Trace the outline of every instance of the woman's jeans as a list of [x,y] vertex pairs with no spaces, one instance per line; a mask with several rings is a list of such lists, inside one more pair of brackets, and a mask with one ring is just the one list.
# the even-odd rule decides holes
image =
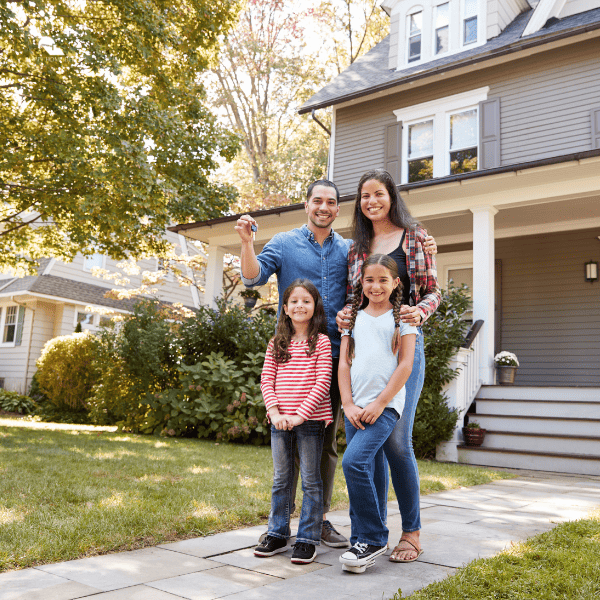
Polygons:
[[406,393],[404,410],[394,430],[385,443],[383,449],[389,464],[394,491],[398,502],[402,520],[402,528],[406,533],[421,530],[419,493],[420,487],[419,472],[412,445],[412,434],[416,408],[423,386],[425,371],[425,362],[422,331],[420,327],[417,336],[413,368],[405,387]]
[[383,452],[383,444],[394,429],[399,417],[398,413],[392,408],[386,408],[373,424],[363,424],[365,429],[356,429],[345,417],[347,448],[343,456],[342,465],[347,485],[350,502],[351,534],[350,544],[358,542],[379,546],[387,545],[389,531],[386,524],[387,518],[387,498],[388,486],[387,469]]
[[296,541],[319,545],[321,537],[323,508],[323,489],[320,470],[324,433],[324,421],[308,420],[290,430],[279,430],[271,425],[271,443],[274,471],[271,508],[268,526],[268,534],[277,538],[288,539],[291,534],[289,524],[294,502],[291,492],[294,488],[294,466],[296,446],[300,460],[300,473],[302,482],[303,498],[299,524]]

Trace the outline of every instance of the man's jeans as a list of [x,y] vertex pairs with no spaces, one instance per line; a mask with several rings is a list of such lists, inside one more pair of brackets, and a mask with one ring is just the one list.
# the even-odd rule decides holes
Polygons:
[[347,485],[350,502],[351,534],[350,544],[361,542],[376,546],[385,546],[388,540],[387,515],[387,500],[388,484],[387,467],[383,451],[383,445],[394,429],[399,417],[398,413],[392,408],[386,408],[373,425],[364,423],[365,430],[357,429],[345,417],[345,427],[348,446],[342,460],[342,465]]
[[422,332],[420,328],[417,336],[413,368],[405,387],[406,394],[403,412],[394,430],[385,443],[383,448],[390,468],[393,486],[398,502],[402,520],[402,529],[406,532],[413,532],[421,529],[420,515],[420,502],[419,498],[420,484],[418,468],[414,453],[412,442],[413,427],[418,400],[423,387],[425,371],[425,362]]
[[294,502],[292,494],[294,475],[294,457],[297,449],[300,460],[300,471],[302,482],[303,498],[300,519],[296,541],[319,545],[321,537],[323,506],[323,496],[320,469],[324,429],[324,421],[309,420],[289,431],[279,430],[271,426],[271,442],[274,470],[271,510],[269,518],[268,534],[285,540],[291,536],[289,524]]

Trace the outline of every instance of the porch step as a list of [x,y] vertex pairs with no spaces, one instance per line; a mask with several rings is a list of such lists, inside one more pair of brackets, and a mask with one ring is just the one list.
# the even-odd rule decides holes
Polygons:
[[568,401],[548,400],[510,399],[487,399],[478,397],[476,401],[477,413],[500,415],[574,418],[585,414],[585,418],[600,419],[600,401],[590,401],[572,400]]
[[501,467],[567,473],[583,475],[600,475],[600,458],[586,455],[521,451],[513,450],[482,447],[476,448],[459,445],[458,449],[459,463],[495,467]]
[[600,458],[600,437],[564,435],[553,435],[545,433],[517,433],[505,431],[488,430],[485,437],[485,447],[491,449],[510,449],[518,451],[530,451],[534,452],[585,455]]
[[515,415],[483,414],[479,413],[468,413],[469,422],[477,421],[482,428],[499,431],[504,431],[516,433],[545,433],[557,435],[596,436],[600,430],[600,419],[528,416]]

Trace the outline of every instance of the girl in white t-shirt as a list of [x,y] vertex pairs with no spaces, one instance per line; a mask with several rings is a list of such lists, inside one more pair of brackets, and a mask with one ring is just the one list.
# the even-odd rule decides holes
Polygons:
[[413,326],[402,323],[400,317],[402,290],[395,259],[383,254],[374,254],[365,260],[361,272],[361,278],[354,291],[349,333],[342,338],[340,353],[339,384],[348,445],[342,463],[350,500],[351,538],[352,547],[339,558],[345,571],[362,572],[374,563],[374,559],[386,551],[389,531],[386,525],[388,480],[387,464],[383,452],[383,445],[393,430],[403,410],[405,393],[404,386],[412,370],[417,329]]

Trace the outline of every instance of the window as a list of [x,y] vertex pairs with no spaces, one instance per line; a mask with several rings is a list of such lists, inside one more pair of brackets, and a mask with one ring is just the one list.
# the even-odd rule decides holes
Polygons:
[[5,308],[5,311],[2,336],[2,343],[14,343],[16,338],[17,318],[18,310],[18,306],[9,306]]
[[103,268],[104,264],[104,256],[100,254],[95,254],[91,256],[84,256],[84,262],[83,271],[90,271],[96,267]]
[[419,60],[421,57],[421,45],[422,23],[422,18],[423,14],[422,11],[407,16],[408,46],[408,62],[413,62]]
[[174,274],[172,270],[170,261],[162,258],[157,258],[157,271],[164,273],[163,277],[165,282],[166,281],[170,282],[174,281]]
[[450,145],[449,149],[450,159],[450,174],[457,174],[477,170],[478,132],[478,109],[474,108],[467,111],[456,113],[450,115]]
[[94,315],[90,312],[84,312],[78,311],[76,317],[76,321],[77,323],[81,323],[82,327],[84,325],[93,325]]
[[463,46],[477,42],[477,31],[478,27],[477,8],[478,0],[463,0],[463,22],[462,26]]
[[435,42],[434,54],[439,54],[448,52],[449,48],[449,3],[447,2],[436,7],[435,30],[435,34],[434,38]]
[[427,180],[433,178],[433,120],[425,121],[408,125],[408,182]]

